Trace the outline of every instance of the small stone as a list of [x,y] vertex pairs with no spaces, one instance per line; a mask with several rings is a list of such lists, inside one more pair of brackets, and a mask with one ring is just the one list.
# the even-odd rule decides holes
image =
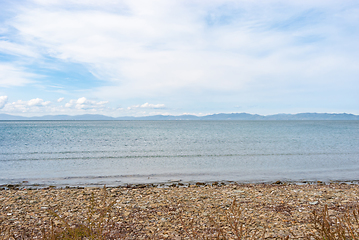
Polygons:
[[170,180],[170,182],[179,182],[183,180],[180,179],[173,179],[175,180]]
[[245,193],[245,191],[241,190],[235,190],[232,192],[237,193]]
[[55,220],[52,222],[56,225],[61,225],[63,223],[61,221]]

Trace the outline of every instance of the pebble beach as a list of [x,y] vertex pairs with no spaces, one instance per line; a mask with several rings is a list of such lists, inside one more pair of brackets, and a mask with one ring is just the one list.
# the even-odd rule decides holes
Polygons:
[[247,230],[251,229],[256,238],[277,239],[288,237],[292,239],[303,239],[307,233],[313,232],[310,219],[313,210],[321,210],[326,204],[330,215],[337,216],[356,206],[358,202],[359,188],[357,184],[324,183],[292,184],[285,183],[269,184],[240,184],[236,183],[224,184],[197,183],[188,185],[175,184],[163,187],[145,185],[105,188],[59,188],[49,187],[41,189],[31,189],[20,187],[0,190],[0,239],[42,239],[45,233],[54,229],[61,229],[66,227],[75,227],[82,224],[99,221],[103,223],[104,231],[108,239],[199,239],[207,237],[215,237],[220,228],[231,238],[234,234],[229,222],[238,218]]

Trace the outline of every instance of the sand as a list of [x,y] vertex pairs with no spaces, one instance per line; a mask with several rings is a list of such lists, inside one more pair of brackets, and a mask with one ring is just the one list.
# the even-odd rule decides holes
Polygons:
[[[0,226],[1,234],[0,239],[7,239],[11,236],[15,239],[41,239],[45,232],[51,231],[51,221],[54,228],[58,230],[67,227],[72,227],[89,224],[88,220],[106,223],[102,230],[106,239],[193,239],[207,237],[214,237],[220,230],[230,238],[234,233],[229,222],[237,220],[244,222],[247,230],[254,229],[258,233],[257,237],[263,237],[267,239],[284,237],[301,238],[313,231],[311,220],[313,210],[321,210],[327,204],[330,215],[337,216],[357,205],[359,186],[355,184],[270,184],[241,184],[233,183],[224,185],[201,184],[182,187],[175,184],[171,187],[162,188],[144,185],[129,187],[107,188],[67,188],[63,189],[51,188],[29,190],[20,186],[19,189],[6,189],[0,190]],[[237,210],[233,210],[234,199],[242,214]]]

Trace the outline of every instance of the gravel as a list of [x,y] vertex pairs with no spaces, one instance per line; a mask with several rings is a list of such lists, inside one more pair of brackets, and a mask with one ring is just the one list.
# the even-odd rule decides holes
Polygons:
[[[328,205],[329,215],[338,216],[357,205],[359,186],[354,184],[305,184],[301,185],[291,184],[239,184],[234,183],[224,185],[198,184],[158,188],[153,186],[106,188],[67,188],[63,189],[51,188],[30,190],[25,188],[0,190],[0,240],[11,234],[14,238],[41,239],[44,232],[51,230],[51,221],[54,228],[61,229],[65,227],[65,223],[73,227],[83,224],[89,224],[89,219],[94,222],[104,221],[104,231],[114,238],[133,239],[188,239],[205,236],[210,237],[217,233],[219,228],[230,235],[234,233],[228,222],[239,217],[240,221],[246,222],[246,228],[255,230],[266,238],[278,238],[282,237],[299,238],[312,231],[310,217],[313,210],[323,209],[324,205]],[[231,212],[234,200],[240,211]]]

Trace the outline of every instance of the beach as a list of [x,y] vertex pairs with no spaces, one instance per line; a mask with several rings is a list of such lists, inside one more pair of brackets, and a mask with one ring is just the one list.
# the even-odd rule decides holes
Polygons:
[[272,239],[286,237],[297,239],[302,239],[306,234],[314,233],[311,218],[313,210],[322,210],[327,204],[330,216],[338,216],[355,207],[358,202],[358,194],[359,188],[358,184],[338,183],[317,183],[295,184],[278,182],[273,184],[201,183],[184,186],[179,183],[175,183],[171,186],[161,187],[149,185],[141,185],[112,188],[59,188],[27,189],[20,186],[15,189],[4,189],[0,191],[0,218],[2,238],[6,239],[7,234],[15,237],[29,239],[40,239],[53,229],[73,228],[80,225],[87,225],[91,222],[101,222],[105,239],[198,239],[205,237],[215,237],[220,229],[230,237],[234,234],[229,222],[236,219],[244,223],[245,229],[250,230],[258,238]]

